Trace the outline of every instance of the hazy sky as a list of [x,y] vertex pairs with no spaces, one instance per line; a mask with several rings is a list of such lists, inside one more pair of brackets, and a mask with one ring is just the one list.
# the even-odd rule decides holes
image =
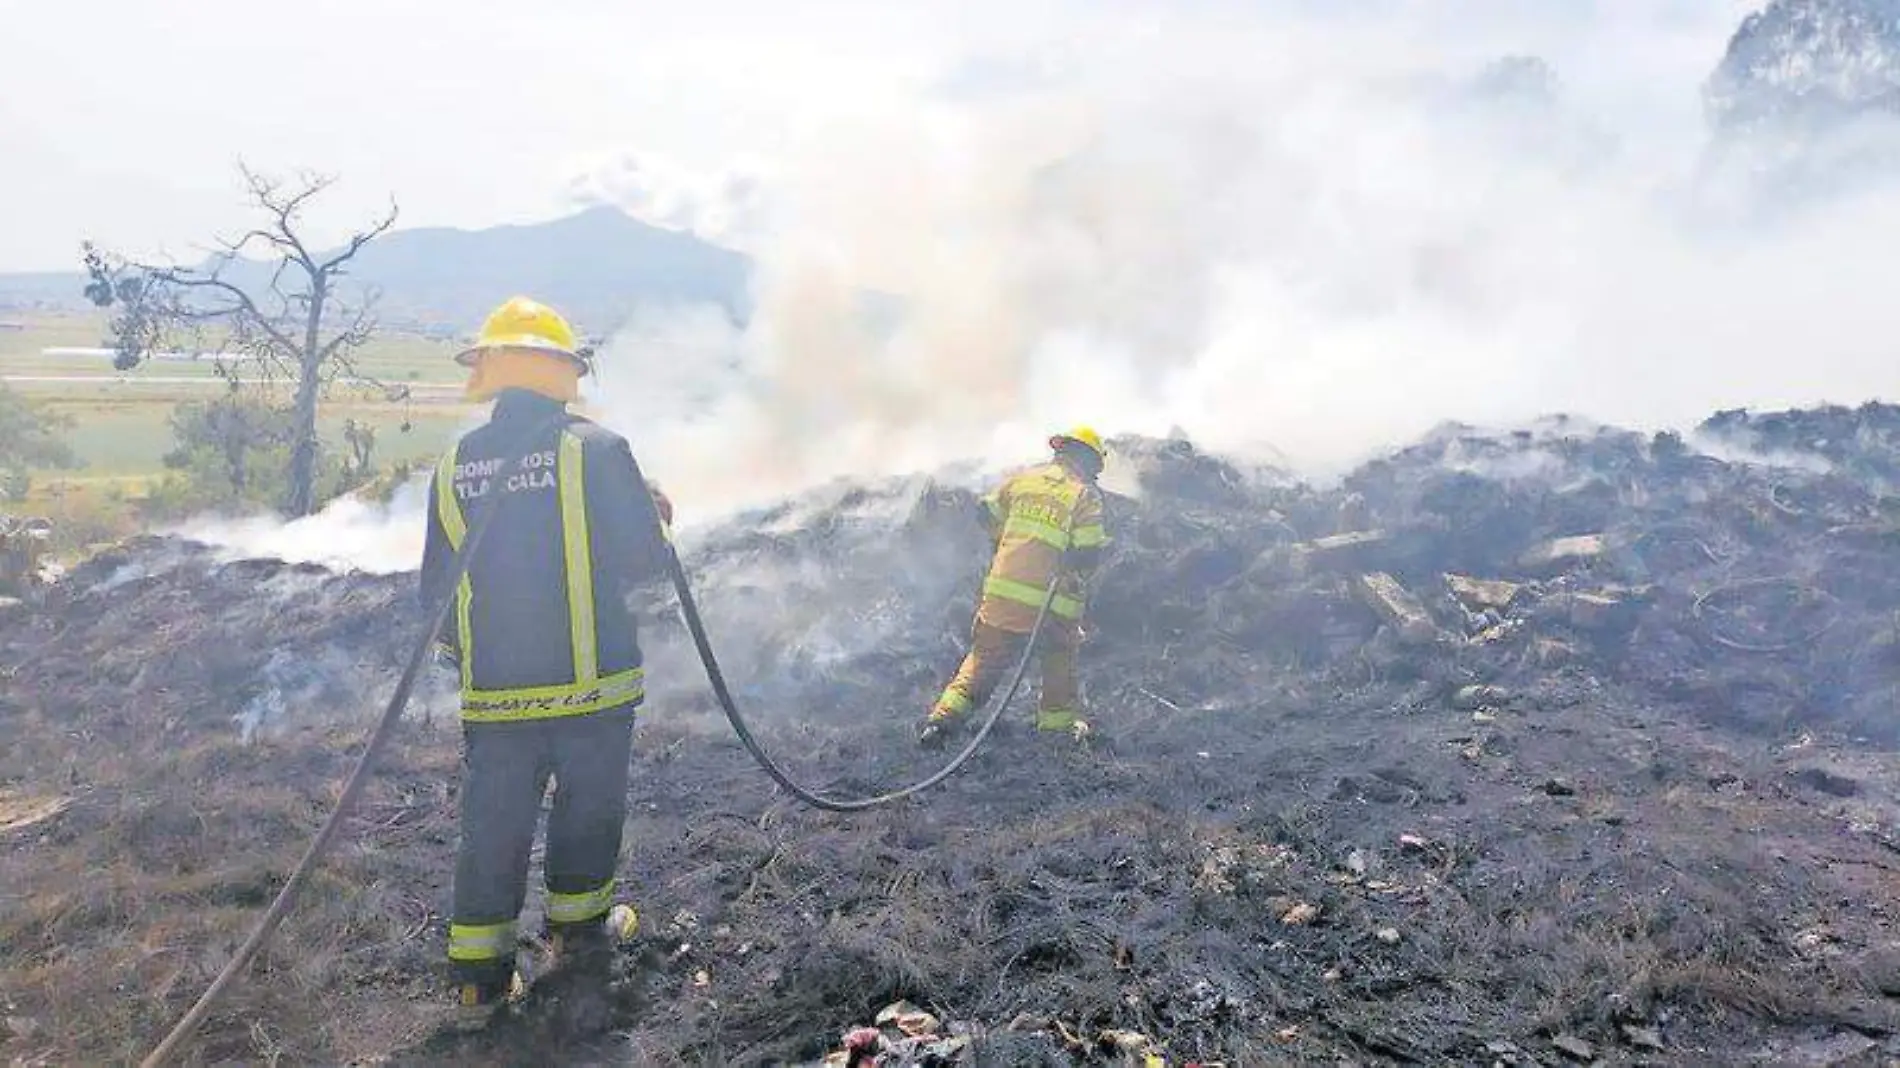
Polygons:
[[[1746,160],[1713,155],[1700,92],[1753,0],[986,0],[841,3],[422,0],[61,4],[0,0],[13,47],[0,71],[0,267],[68,267],[80,238],[189,253],[192,239],[239,221],[232,163],[326,169],[344,177],[321,222],[338,229],[397,195],[408,223],[471,226],[548,217],[597,197],[743,247],[757,257],[757,314],[745,330],[693,311],[639,321],[609,343],[595,409],[700,518],[825,480],[1034,458],[1051,428],[1086,420],[1110,434],[1184,431],[1204,448],[1276,458],[1324,475],[1453,420],[1497,426],[1560,411],[1635,428],[1688,427],[1715,411],[1900,397],[1891,261],[1900,240],[1900,181],[1800,203],[1759,187]],[[1493,60],[1526,54],[1549,62],[1555,93],[1499,97],[1473,91]],[[903,295],[907,316],[891,334],[868,333],[856,299],[867,284]]]
[[1105,57],[1131,56],[1117,90],[1139,94],[1143,80],[1188,76],[1213,52],[1216,66],[1244,62],[1237,45],[1256,38],[1286,39],[1298,20],[1361,21],[1386,52],[1532,51],[1557,62],[1573,92],[1610,100],[1652,87],[1659,110],[1679,116],[1695,106],[1691,77],[1706,73],[1747,4],[1712,0],[1351,2],[988,0],[883,2],[718,0],[658,4],[636,0],[327,0],[317,5],[258,0],[90,0],[84,3],[0,0],[10,46],[0,69],[0,270],[70,268],[84,236],[127,248],[187,251],[206,234],[237,221],[233,164],[240,156],[265,169],[310,167],[340,174],[344,184],[315,221],[334,231],[395,194],[407,225],[481,225],[546,217],[569,209],[576,190],[606,190],[661,221],[699,220],[716,235],[729,223],[730,175],[749,175],[861,129],[954,113],[970,96],[1030,86],[1080,70],[1116,78]]
[[[1860,402],[1900,394],[1890,264],[1900,238],[1900,183],[1798,204],[1751,187],[1750,169],[1712,155],[1700,92],[1751,0],[985,0],[840,3],[417,0],[0,3],[13,47],[0,71],[0,268],[69,267],[84,236],[135,251],[174,250],[239,220],[233,163],[332,170],[345,181],[317,221],[337,231],[397,195],[407,223],[473,226],[548,217],[597,197],[743,247],[757,256],[757,316],[743,333],[703,314],[643,321],[609,345],[601,418],[630,434],[657,474],[690,482],[701,509],[766,497],[833,476],[926,469],[961,459],[1022,460],[1056,426],[1083,419],[1111,433],[1184,430],[1205,447],[1288,458],[1307,471],[1335,470],[1449,419],[1500,424],[1560,411],[1636,427],[1691,425],[1718,407]],[[1556,91],[1500,98],[1473,90],[1489,63],[1526,54],[1549,62]],[[908,315],[893,335],[868,334],[856,298],[867,284],[903,295]]]

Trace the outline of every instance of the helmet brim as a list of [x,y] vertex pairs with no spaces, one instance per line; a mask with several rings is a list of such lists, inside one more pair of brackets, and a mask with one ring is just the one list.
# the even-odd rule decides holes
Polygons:
[[585,373],[589,368],[587,363],[577,352],[530,335],[519,335],[487,339],[456,353],[454,359],[457,364],[471,368],[482,353],[503,350],[525,350],[545,355],[565,357]]
[[1058,450],[1067,445],[1079,446],[1094,455],[1099,460],[1105,460],[1105,449],[1096,446],[1084,440],[1066,435],[1059,434],[1050,436],[1048,444],[1052,450]]

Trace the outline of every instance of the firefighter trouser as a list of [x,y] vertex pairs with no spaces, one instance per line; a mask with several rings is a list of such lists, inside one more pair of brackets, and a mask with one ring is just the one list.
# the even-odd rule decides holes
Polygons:
[[[1029,635],[1005,630],[979,621],[973,625],[970,650],[931,713],[932,720],[959,715],[984,705],[1021,658]],[[1053,618],[1046,620],[1038,645],[1040,689],[1036,727],[1046,730],[1066,730],[1073,726],[1078,714],[1080,697],[1077,664],[1079,629],[1076,624]]]
[[464,774],[461,797],[461,832],[448,951],[458,981],[499,989],[510,979],[514,964],[517,918],[524,904],[532,843],[549,777],[556,787],[548,822],[544,867],[549,930],[585,937],[612,907],[625,815],[633,709],[624,707],[576,717],[517,723],[465,724]]

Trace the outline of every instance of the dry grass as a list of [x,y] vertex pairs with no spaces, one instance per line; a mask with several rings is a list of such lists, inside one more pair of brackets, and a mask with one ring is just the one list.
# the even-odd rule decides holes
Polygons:
[[[1379,639],[1331,575],[1233,571],[1272,549],[1279,523],[1323,530],[1327,501],[1229,497],[1144,504],[1085,656],[1098,734],[1087,748],[1024,730],[1017,717],[965,771],[919,802],[846,818],[800,809],[770,787],[718,722],[707,720],[675,625],[645,631],[654,672],[674,680],[638,732],[623,878],[649,938],[607,993],[604,1032],[571,1026],[575,990],[544,990],[501,1031],[461,1044],[431,1036],[453,836],[454,735],[407,734],[324,875],[244,987],[209,1023],[194,1058],[318,1063],[399,1050],[406,1062],[779,1063],[813,1059],[898,997],[980,1030],[1005,1063],[1088,1063],[1102,1027],[1150,1034],[1174,1057],[1246,1063],[1489,1063],[1493,1042],[1542,1054],[1559,1033],[1588,1039],[1608,1061],[1637,1058],[1626,1024],[1656,1032],[1666,1061],[1740,1064],[1775,1041],[1844,1029],[1887,1036],[1899,1023],[1868,960],[1888,942],[1900,757],[1820,736],[1793,756],[1726,720],[1711,694],[1810,694],[1816,724],[1865,713],[1829,683],[1885,663],[1846,645],[1783,658],[1715,653],[1681,604],[1661,597],[1628,640],[1527,619],[1525,637],[1553,634],[1574,645],[1568,667],[1545,669],[1520,640],[1439,653]],[[59,1063],[108,1061],[151,1040],[225,959],[329,807],[415,618],[409,579],[329,579],[262,564],[218,569],[172,546],[145,546],[95,566],[41,622],[0,633],[11,676],[0,700],[0,783],[74,798],[71,808],[0,850],[0,973],[19,1012],[59,1021],[2,1052]],[[769,745],[800,777],[845,794],[912,780],[937,764],[915,748],[909,725],[955,662],[962,617],[944,606],[981,563],[981,533],[916,511],[902,526],[824,513],[789,534],[748,527],[695,549],[709,626],[749,654],[731,674]],[[1599,492],[1514,496],[1480,480],[1384,467],[1360,479],[1376,511],[1416,536],[1400,563],[1425,574],[1515,556],[1488,522],[1528,539],[1622,508]],[[231,718],[258,689],[274,654],[312,675],[308,714],[343,717],[247,747],[231,742]],[[1746,507],[1671,505],[1691,474],[1650,470],[1651,510],[1774,545]],[[1848,622],[1891,619],[1891,559],[1857,550],[1830,558],[1867,575]],[[1468,681],[1499,685],[1510,698],[1479,720],[1447,699]],[[176,565],[96,596],[88,584],[138,561]],[[1711,576],[1695,562],[1662,578],[1686,591]],[[760,611],[760,575],[792,612]],[[844,645],[837,661],[815,670],[811,651]],[[1613,439],[1611,461],[1630,471],[1629,440]]]
[[[148,761],[141,752],[101,753],[109,743],[97,740],[85,770],[87,784],[57,818],[5,841],[0,878],[11,891],[0,903],[0,958],[8,961],[2,988],[14,1015],[34,1021],[43,1048],[19,1051],[55,1063],[136,1060],[207,986],[255,922],[330,809],[355,734],[341,731],[258,745],[211,738]],[[440,787],[454,755],[437,740],[404,744],[391,756],[404,773],[376,784],[351,835],[320,871],[257,964],[208,1021],[199,1057],[305,1064],[344,1049],[385,1048],[391,1035],[357,1013],[377,987],[410,1000],[436,967],[439,890],[453,840],[453,818]],[[417,1014],[403,1011],[394,1031],[414,1032]],[[20,774],[13,751],[5,762],[9,778]],[[286,764],[303,766],[305,774],[286,776]]]

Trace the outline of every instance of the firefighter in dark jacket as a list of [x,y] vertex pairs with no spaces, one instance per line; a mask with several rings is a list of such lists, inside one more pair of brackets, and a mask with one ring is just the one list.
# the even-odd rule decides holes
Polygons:
[[[464,1026],[481,1026],[520,983],[515,967],[517,918],[524,904],[532,840],[550,775],[555,785],[545,851],[546,921],[557,963],[607,960],[614,941],[631,937],[638,920],[632,908],[615,900],[634,715],[644,696],[642,656],[626,595],[634,585],[664,573],[671,506],[644,478],[626,439],[566,410],[589,367],[568,324],[552,308],[517,297],[490,314],[475,345],[456,357],[471,370],[469,398],[494,401],[491,420],[463,436],[435,472],[420,586],[425,605],[452,596],[455,605],[438,643],[442,656],[459,671],[465,747],[458,852],[448,946]],[[451,588],[453,557],[474,521],[500,500],[465,578]]]

